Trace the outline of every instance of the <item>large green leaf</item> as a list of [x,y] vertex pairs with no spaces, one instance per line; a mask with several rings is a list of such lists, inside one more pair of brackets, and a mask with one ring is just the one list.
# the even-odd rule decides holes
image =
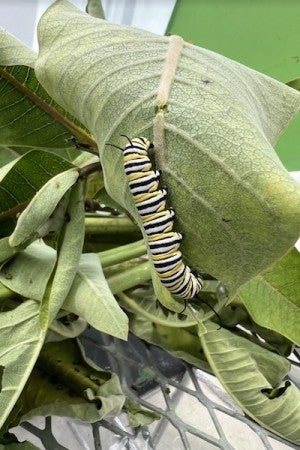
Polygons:
[[0,237],[8,235],[14,228],[16,221],[16,215],[24,209],[27,204],[40,188],[50,179],[59,173],[72,167],[72,165],[62,158],[50,153],[37,150],[33,150],[23,156],[1,168],[0,179]]
[[[91,140],[86,131],[79,122],[72,117],[57,104],[53,100],[42,87],[37,80],[33,70],[36,54],[4,30],[0,28],[0,145],[9,146],[15,146],[22,148],[26,151],[33,147],[48,149],[65,149],[72,147],[68,139],[74,134],[90,142]],[[78,153],[73,151],[73,158]]]
[[300,202],[299,188],[282,165],[272,147],[300,106],[300,93],[276,81],[217,54],[186,43],[179,36],[159,37],[146,32],[105,22],[82,13],[65,0],[59,0],[52,5],[42,18],[39,27],[40,52],[35,67],[37,78],[54,99],[85,125],[97,139],[104,171],[106,188],[109,194],[139,221],[126,181],[120,151],[104,145],[107,141],[123,146],[126,140],[119,135],[125,134],[131,137],[142,134],[154,139],[156,168],[162,170],[162,183],[168,185],[169,203],[176,211],[176,229],[185,233],[182,251],[189,265],[222,281],[233,295],[237,288],[278,259],[291,247],[298,237]]
[[251,316],[255,322],[264,327],[278,332],[299,346],[300,344],[300,256],[299,252],[294,248],[291,252],[286,255],[276,264],[266,271],[257,276],[241,288],[238,295],[245,305]]
[[9,148],[0,146],[0,167],[1,167],[7,164],[17,158],[19,155],[17,152]]
[[290,369],[290,363],[284,358],[268,351],[242,337],[237,336],[225,329],[217,329],[216,324],[206,324],[210,331],[205,335],[199,337],[207,359],[213,371],[228,392],[248,415],[261,425],[295,444],[300,444],[300,393],[295,385],[289,382],[284,390],[283,379]]
[[4,367],[2,382],[2,389],[0,393],[0,429],[9,415],[25,384],[36,361],[45,338],[45,334],[41,329],[39,323],[39,305],[36,301],[28,300],[12,311],[5,312],[0,314],[0,330],[1,334],[0,347],[0,365]]

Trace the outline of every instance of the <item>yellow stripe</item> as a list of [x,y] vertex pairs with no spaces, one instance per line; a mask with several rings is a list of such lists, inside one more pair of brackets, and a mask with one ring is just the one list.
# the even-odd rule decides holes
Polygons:
[[146,224],[150,221],[156,219],[160,217],[170,217],[170,215],[169,211],[165,210],[158,212],[153,214],[142,217],[143,223]]
[[153,171],[148,171],[146,172],[138,172],[127,175],[128,182],[129,181],[131,181],[136,180],[140,178],[143,178],[149,176],[155,176],[155,172]]
[[173,292],[183,284],[185,283],[182,280],[182,279],[178,281],[175,285],[170,287],[169,285],[167,288],[169,290],[171,291],[169,292]]
[[149,192],[152,192],[157,191],[159,184],[158,182],[155,182],[153,186],[151,186],[153,187],[149,189]]
[[155,191],[157,192],[142,193],[135,195],[135,201],[138,202],[142,202],[149,199],[153,198],[161,194],[161,191],[159,190]]
[[139,154],[135,153],[126,155],[124,157],[124,162],[129,162],[133,160],[140,159],[144,159],[147,155],[146,151],[144,155],[143,154]]
[[137,143],[144,147],[146,147],[146,149],[148,149],[150,145],[150,141],[149,140],[145,138],[146,143],[144,143],[141,139],[137,138],[134,138],[130,141],[133,143]]
[[164,230],[164,234],[166,232],[168,232],[172,231],[173,227],[173,222],[171,222],[168,227]]
[[179,251],[170,251],[170,252],[158,255],[152,255],[152,259],[155,261],[160,261],[164,259],[169,257],[170,256],[174,256],[174,255],[178,256],[182,256],[181,252]]
[[181,270],[184,266],[183,261],[179,262],[175,268],[169,271],[162,273],[160,273],[158,274],[161,279],[167,278],[172,276],[173,275],[174,275]]
[[[169,238],[173,238],[177,239],[177,234],[176,232],[172,232],[166,233],[165,232],[162,234],[157,234],[151,235],[148,237],[148,241],[150,242],[154,242],[162,239]],[[170,244],[172,244],[171,242]]]

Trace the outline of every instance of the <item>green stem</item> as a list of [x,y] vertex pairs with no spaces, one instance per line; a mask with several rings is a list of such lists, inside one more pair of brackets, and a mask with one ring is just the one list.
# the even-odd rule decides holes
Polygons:
[[126,217],[115,218],[93,217],[85,217],[85,225],[86,235],[114,234],[132,233],[136,233],[140,230],[138,228],[131,220]]
[[149,261],[145,262],[140,264],[132,268],[125,270],[118,274],[107,277],[107,281],[111,290],[114,295],[128,289],[132,288],[151,279],[151,267]]
[[146,253],[146,248],[143,239],[135,242],[112,249],[108,250],[98,253],[101,262],[102,268],[105,268],[117,264],[121,263],[128,260],[142,256]]

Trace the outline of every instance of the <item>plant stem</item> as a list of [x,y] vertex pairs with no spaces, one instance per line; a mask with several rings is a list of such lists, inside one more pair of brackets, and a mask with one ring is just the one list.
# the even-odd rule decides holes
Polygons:
[[107,281],[111,290],[113,294],[116,294],[136,286],[147,281],[151,278],[151,269],[149,261],[139,264],[133,268],[125,270],[118,274],[107,277]]
[[85,217],[85,224],[86,234],[89,235],[112,234],[137,233],[139,229],[131,220],[126,217],[115,218],[99,217]]
[[146,253],[146,248],[142,239],[138,241],[115,248],[98,253],[101,262],[102,268],[105,268],[117,264],[121,263],[128,260],[142,256]]

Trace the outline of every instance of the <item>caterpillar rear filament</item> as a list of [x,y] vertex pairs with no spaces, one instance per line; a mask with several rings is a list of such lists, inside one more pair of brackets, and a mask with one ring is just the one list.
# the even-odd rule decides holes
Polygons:
[[128,139],[127,145],[122,149],[124,161],[124,169],[127,177],[129,188],[132,194],[136,208],[140,215],[147,238],[154,266],[163,285],[174,295],[187,300],[192,298],[200,291],[203,286],[203,280],[192,272],[191,268],[185,264],[182,259],[182,254],[179,249],[182,238],[181,234],[173,231],[173,227],[175,212],[170,208],[166,208],[166,201],[167,193],[166,189],[159,189],[160,172],[153,170],[151,162],[148,156],[148,150],[153,147],[149,140],[143,137]]

